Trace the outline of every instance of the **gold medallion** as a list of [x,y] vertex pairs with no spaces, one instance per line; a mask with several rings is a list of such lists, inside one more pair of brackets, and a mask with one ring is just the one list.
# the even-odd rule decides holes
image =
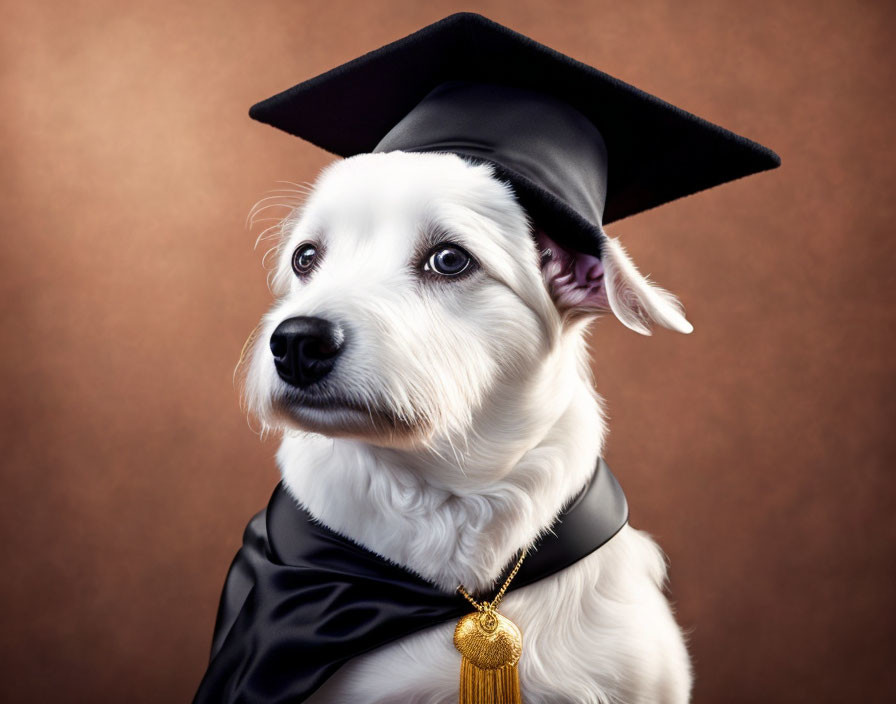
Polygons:
[[518,627],[511,621],[499,613],[492,611],[483,611],[469,614],[461,619],[457,625],[454,636],[454,643],[458,651],[476,667],[485,670],[492,670],[518,664],[522,651],[522,636]]

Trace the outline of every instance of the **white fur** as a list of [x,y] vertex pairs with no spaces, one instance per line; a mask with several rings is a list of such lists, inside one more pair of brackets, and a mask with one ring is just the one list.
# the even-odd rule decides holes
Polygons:
[[[472,165],[454,155],[394,152],[360,155],[328,165],[300,207],[285,221],[272,280],[277,299],[248,342],[244,360],[246,400],[265,430],[284,432],[277,459],[287,490],[318,519],[345,536],[451,591],[460,583],[484,595],[494,589],[519,550],[547,528],[560,508],[584,486],[604,449],[607,427],[601,396],[594,391],[584,333],[591,319],[610,311],[632,329],[649,335],[649,320],[686,333],[692,329],[675,298],[642,278],[618,241],[607,238],[602,259],[606,291],[577,303],[572,316],[552,299],[551,268],[544,267],[528,216],[488,165]],[[681,703],[689,700],[691,669],[683,638],[662,591],[667,571],[661,550],[646,534],[628,526],[601,549],[558,574],[509,593],[500,609],[524,631],[524,654],[519,666],[525,702]],[[452,643],[453,622],[427,629],[347,662],[309,702],[457,702],[460,658]],[[276,374],[268,341],[278,323],[295,315],[317,315],[338,323],[346,334],[346,348],[320,387],[335,406],[326,412],[280,401],[286,386]],[[419,256],[446,238],[466,248],[481,268],[455,281],[422,276]],[[320,244],[320,266],[304,281],[292,273],[290,261],[294,247],[310,239]],[[340,399],[350,399],[368,412],[337,406]]]

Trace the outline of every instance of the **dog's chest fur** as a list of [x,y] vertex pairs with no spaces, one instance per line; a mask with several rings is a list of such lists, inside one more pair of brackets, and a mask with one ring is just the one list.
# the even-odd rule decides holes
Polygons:
[[[522,629],[525,650],[520,665],[521,686],[526,704],[569,702],[687,702],[690,685],[689,663],[677,624],[661,591],[666,572],[661,550],[647,535],[626,525],[614,538],[590,556],[552,576],[507,594],[500,610]],[[559,505],[580,483],[574,472],[567,471],[568,482],[558,483],[556,471],[537,474],[551,479],[542,486],[506,487],[499,503],[510,507],[506,516],[478,496],[472,507],[461,501],[455,507],[434,492],[420,491],[365,455],[363,446],[310,437],[286,438],[277,455],[287,489],[311,511],[336,530],[450,590],[460,581],[480,593],[489,592],[488,575],[497,575],[512,556],[504,547],[516,549],[533,537],[527,530],[551,523],[547,507]],[[432,703],[457,701],[461,657],[453,645],[453,621],[401,639],[345,663],[309,701],[313,703]],[[593,443],[566,443],[537,455],[540,466],[552,461],[567,468],[592,465],[579,461],[593,451]]]

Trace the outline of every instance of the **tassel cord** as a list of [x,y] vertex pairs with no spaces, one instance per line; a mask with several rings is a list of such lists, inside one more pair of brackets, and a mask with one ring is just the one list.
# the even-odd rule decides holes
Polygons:
[[518,572],[522,565],[523,561],[528,553],[528,548],[524,548],[517,562],[493,600],[490,602],[485,601],[477,602],[467,591],[462,585],[458,585],[458,590],[479,612],[488,611],[495,611],[503,598],[511,582]]

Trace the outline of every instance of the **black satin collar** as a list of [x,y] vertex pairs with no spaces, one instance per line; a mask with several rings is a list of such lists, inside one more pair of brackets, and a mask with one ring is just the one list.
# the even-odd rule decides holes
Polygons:
[[[457,592],[446,592],[418,576],[343,537],[318,522],[292,499],[280,482],[267,507],[252,518],[244,534],[243,544],[230,567],[221,597],[213,639],[210,662],[193,704],[230,703],[284,704],[304,701],[347,660],[411,633],[462,616],[471,608]],[[550,532],[535,544],[509,588],[515,590],[555,573],[593,552],[616,534],[627,523],[628,511],[625,494],[601,457],[589,484],[557,518]]]

